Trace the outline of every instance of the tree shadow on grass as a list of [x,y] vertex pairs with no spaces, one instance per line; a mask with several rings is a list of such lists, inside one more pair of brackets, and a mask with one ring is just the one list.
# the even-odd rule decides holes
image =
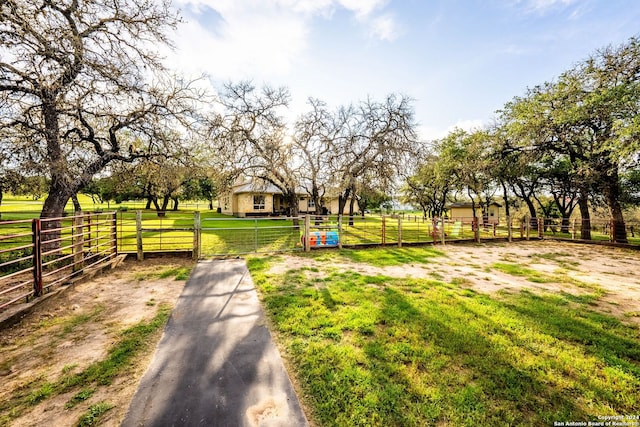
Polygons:
[[[588,411],[586,405],[577,401],[584,395],[590,396],[589,401],[599,403],[601,408],[609,408],[618,413],[631,413],[636,405],[634,398],[617,396],[600,381],[589,381],[589,376],[603,373],[575,372],[579,368],[567,362],[553,359],[553,353],[563,352],[565,343],[577,343],[585,353],[595,355],[604,363],[621,369],[635,376],[638,344],[616,333],[602,333],[601,328],[569,314],[571,310],[553,305],[553,300],[542,300],[545,310],[534,310],[530,295],[522,295],[514,301],[505,304],[480,296],[463,297],[454,293],[428,305],[426,309],[419,308],[404,294],[392,288],[386,288],[380,311],[380,324],[375,334],[363,340],[374,388],[380,389],[377,405],[387,418],[385,422],[392,425],[418,425],[425,422],[450,422],[456,425],[473,425],[502,423],[532,425],[550,424],[559,420],[586,420],[595,418],[599,414]],[[527,348],[517,336],[511,334],[508,326],[477,309],[484,304],[489,304],[492,310],[512,318],[514,313],[524,317],[528,328],[539,328],[538,334],[553,338],[548,355],[536,349],[540,341]],[[408,405],[415,405],[413,410],[402,410]]]

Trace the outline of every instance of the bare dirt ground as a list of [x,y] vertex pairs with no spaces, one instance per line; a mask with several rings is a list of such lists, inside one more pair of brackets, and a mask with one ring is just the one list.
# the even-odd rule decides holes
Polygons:
[[[157,273],[171,268],[194,265],[191,260],[178,258],[159,258],[139,262],[131,260],[86,282],[78,284],[39,306],[17,324],[0,331],[0,400],[6,400],[19,388],[35,378],[57,379],[64,371],[79,372],[93,362],[103,359],[120,331],[145,319],[153,319],[161,303],[174,305],[185,283],[170,277],[160,280]],[[427,262],[391,267],[376,267],[362,263],[332,262],[330,268],[357,271],[363,274],[382,274],[395,277],[423,277],[456,283],[484,293],[514,292],[520,289],[585,294],[599,290],[603,295],[593,307],[640,326],[640,252],[607,247],[545,241],[532,241],[512,244],[490,243],[478,245],[456,245],[436,246],[445,256],[430,258]],[[147,352],[137,360],[132,374],[119,377],[109,386],[100,386],[89,399],[70,409],[64,408],[73,393],[46,399],[9,424],[15,426],[49,425],[56,426],[73,426],[90,405],[104,400],[115,406],[100,420],[100,425],[119,426],[137,386],[153,355],[154,345]],[[563,277],[557,282],[533,283],[525,277],[504,273],[492,267],[496,263],[518,264],[550,276]],[[272,271],[277,273],[301,267],[326,266],[326,262],[293,255],[283,255]],[[74,324],[70,333],[63,333],[70,320],[81,315],[88,315],[90,320]]]
[[[450,244],[435,247],[444,253],[443,257],[429,258],[426,263],[419,263],[397,266],[378,267],[361,263],[331,261],[331,268],[348,270],[371,275],[386,275],[392,277],[425,277],[458,284],[482,293],[513,292],[523,289],[535,291],[563,292],[579,295],[598,293],[603,294],[594,304],[594,309],[613,315],[623,321],[640,325],[640,251],[593,245],[578,244],[554,241],[531,241],[515,243]],[[322,263],[309,258],[286,254],[272,269],[272,274],[302,267],[319,267]],[[533,282],[526,277],[505,273],[493,267],[497,263],[516,264],[539,272],[545,276],[543,283]],[[556,282],[547,278],[557,278]]]
[[[128,260],[113,270],[108,270],[87,281],[75,285],[41,303],[18,323],[0,332],[0,400],[8,399],[22,386],[37,378],[44,378],[53,382],[65,372],[80,372],[92,363],[104,359],[109,348],[115,341],[119,332],[144,320],[150,320],[155,316],[161,304],[174,305],[185,284],[185,280],[175,280],[174,276],[159,278],[160,272],[181,267],[192,267],[193,260],[172,257],[151,259],[140,262]],[[155,348],[152,344],[146,353],[136,361],[132,375],[120,376],[110,385],[97,387],[93,395],[87,400],[67,410],[65,405],[76,391],[44,400],[18,418],[9,423],[13,426],[33,426],[37,425],[70,426],[76,425],[81,415],[94,403],[105,401],[114,406],[104,416],[99,425],[118,426],[123,418],[140,379],[149,362]]]

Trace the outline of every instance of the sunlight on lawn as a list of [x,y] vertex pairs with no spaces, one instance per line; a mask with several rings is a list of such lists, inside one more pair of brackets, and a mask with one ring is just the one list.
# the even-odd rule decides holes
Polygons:
[[[334,253],[314,269],[296,268],[279,275],[267,273],[276,258],[251,258],[249,267],[306,399],[320,425],[361,426],[482,425],[550,425],[559,420],[596,420],[598,415],[635,414],[640,406],[640,348],[637,329],[589,309],[590,298],[576,298],[567,294],[537,294],[527,291],[489,296],[449,283],[421,278],[403,279],[331,269],[332,264],[351,260],[379,265],[398,265],[410,262],[436,262],[440,254],[432,248],[395,248],[388,250]],[[513,274],[532,275],[530,271],[512,270]]]

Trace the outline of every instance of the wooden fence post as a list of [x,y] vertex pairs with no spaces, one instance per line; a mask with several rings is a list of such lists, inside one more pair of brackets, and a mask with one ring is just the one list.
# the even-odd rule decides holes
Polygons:
[[478,217],[474,217],[472,222],[472,226],[474,233],[474,239],[476,243],[480,243],[480,228],[479,221]]
[[139,209],[136,213],[136,237],[137,253],[137,257],[138,261],[144,260],[143,246],[142,235],[142,213]]
[[530,240],[530,236],[531,220],[528,216],[525,217],[526,225],[525,223],[526,239],[527,241]]
[[84,266],[84,251],[83,253],[84,245],[84,222],[83,224],[84,215],[80,212],[76,212],[77,215],[73,217],[73,247],[74,257],[73,272],[80,274],[83,270]]
[[574,218],[572,222],[572,239],[575,240],[576,238],[576,219]]
[[615,242],[615,238],[616,234],[617,234],[615,229],[617,225],[616,221],[612,218],[611,218],[609,222],[609,241],[611,242]]
[[199,211],[194,211],[194,218],[193,241],[193,246],[192,257],[194,260],[198,260],[200,256],[201,238],[201,220]]
[[[402,220],[399,215],[398,218],[398,247],[402,247]],[[404,218],[404,213],[403,216]]]
[[310,243],[310,215],[306,214],[304,218],[304,251],[309,253],[311,248]]
[[383,214],[382,218],[381,231],[382,231],[381,242],[382,246],[384,246],[386,241],[386,218]]
[[538,218],[538,237],[541,239],[543,239],[544,235],[544,218]]
[[42,259],[41,224],[40,219],[33,219],[32,224],[32,233],[33,255],[33,261],[34,297],[42,296],[43,285],[42,276]]
[[506,220],[508,235],[508,242],[512,242],[512,219],[509,215],[508,217],[507,215]]
[[434,216],[434,218],[431,218],[431,236],[434,244],[437,243],[438,236],[437,231],[437,220]]

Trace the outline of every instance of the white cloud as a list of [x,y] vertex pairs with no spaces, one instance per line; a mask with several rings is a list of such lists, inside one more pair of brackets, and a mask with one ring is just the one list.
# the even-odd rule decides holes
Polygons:
[[385,5],[387,0],[176,0],[176,6],[180,8],[187,23],[180,26],[175,36],[176,52],[168,55],[171,62],[188,72],[209,72],[213,77],[228,79],[249,78],[259,75],[266,78],[288,75],[308,48],[308,40],[314,18],[330,19],[337,9],[343,8],[354,14],[357,24],[367,27],[370,36],[387,42],[398,36],[392,15],[378,13]]
[[365,20],[376,10],[382,8],[387,2],[387,0],[338,0],[338,2],[342,7],[355,13],[355,14],[358,19]]
[[293,61],[306,47],[306,42],[309,29],[304,15],[310,9],[302,4],[299,6],[305,9],[298,12],[292,8],[282,7],[275,2],[259,1],[200,0],[183,4],[183,14],[188,23],[180,26],[176,35],[177,57],[172,60],[179,62],[180,68],[192,71],[200,70],[209,72],[212,76],[220,78],[246,78],[257,75],[280,75],[288,73],[293,65]]
[[559,8],[565,8],[573,4],[578,2],[578,0],[517,0],[516,4],[520,4],[524,3],[526,8],[527,12],[531,12],[543,14],[552,9]]
[[461,129],[468,132],[471,132],[485,128],[485,121],[480,119],[460,119],[454,124],[450,125],[447,127],[439,127],[420,125],[417,130],[419,139],[426,141],[432,141],[444,138],[456,129]]
[[389,15],[384,15],[376,18],[372,20],[371,24],[371,28],[370,35],[375,38],[385,41],[391,41],[395,40],[398,36],[398,32],[395,24],[395,20]]

